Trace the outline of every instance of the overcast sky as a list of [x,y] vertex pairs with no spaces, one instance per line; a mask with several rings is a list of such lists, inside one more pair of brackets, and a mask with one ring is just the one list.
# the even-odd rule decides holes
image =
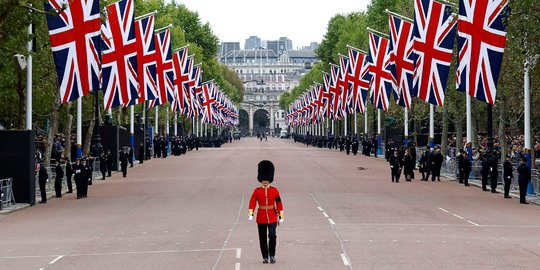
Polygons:
[[214,33],[224,42],[238,41],[243,49],[245,40],[250,36],[257,36],[263,40],[274,40],[284,36],[292,40],[294,49],[306,45],[312,42],[320,42],[326,32],[328,20],[336,14],[345,14],[357,11],[365,11],[371,0],[338,0],[324,1],[302,0],[272,0],[268,1],[246,0],[175,0],[185,5],[192,11],[198,12],[202,22],[209,22]]

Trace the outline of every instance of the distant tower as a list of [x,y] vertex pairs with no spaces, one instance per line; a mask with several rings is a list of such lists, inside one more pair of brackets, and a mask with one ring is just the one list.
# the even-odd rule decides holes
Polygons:
[[253,49],[261,47],[261,39],[257,36],[250,36],[249,38],[245,40],[245,44],[244,49],[247,50]]
[[228,52],[235,50],[240,50],[240,43],[238,42],[223,42],[221,43],[220,58],[225,56]]

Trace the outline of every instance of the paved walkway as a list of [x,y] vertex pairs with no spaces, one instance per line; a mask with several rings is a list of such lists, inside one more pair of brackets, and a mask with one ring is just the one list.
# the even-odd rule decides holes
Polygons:
[[[502,194],[492,194],[473,187],[465,187],[452,181],[430,182],[419,181],[391,183],[387,161],[371,157],[348,156],[343,153],[306,147],[291,141],[271,138],[265,143],[249,138],[215,149],[202,149],[184,156],[150,160],[129,170],[127,179],[117,174],[90,187],[88,198],[78,201],[72,193],[59,199],[53,198],[46,204],[31,207],[0,217],[0,264],[2,269],[60,270],[113,269],[247,269],[254,270],[271,268],[300,270],[371,269],[536,269],[540,262],[540,208],[535,205],[520,205],[517,199],[502,199]],[[278,229],[277,265],[273,266],[261,264],[256,224],[247,220],[247,205],[253,188],[257,186],[256,165],[261,159],[271,159],[276,166],[275,185],[280,189],[285,209],[285,221]]]

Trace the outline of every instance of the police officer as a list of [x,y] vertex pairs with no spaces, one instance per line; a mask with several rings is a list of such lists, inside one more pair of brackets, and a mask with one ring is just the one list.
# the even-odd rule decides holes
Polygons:
[[119,154],[119,158],[121,166],[121,170],[122,170],[123,177],[126,177],[127,173],[128,155],[127,151],[124,149],[122,150],[121,150]]
[[457,160],[459,179],[459,183],[463,183],[464,181],[464,159],[466,159],[465,155],[464,154],[465,150],[461,149],[459,150],[459,154],[456,159]]
[[496,189],[496,188],[498,184],[498,152],[494,151],[489,160],[490,180],[491,193],[498,193]]
[[489,170],[490,168],[487,154],[486,154],[482,157],[481,166],[481,173],[482,181],[481,179],[482,185],[482,189],[483,191],[487,191],[487,183],[489,174]]
[[83,187],[82,183],[84,178],[84,167],[82,163],[80,158],[78,158],[73,166],[74,175],[76,188],[77,190],[77,199],[81,199],[82,197],[82,191]]
[[41,196],[41,201],[38,203],[42,204],[47,203],[46,187],[46,183],[48,179],[48,174],[45,167],[43,163],[41,161],[38,176],[39,181],[39,185]]
[[504,188],[504,198],[511,198],[509,195],[510,186],[513,178],[513,167],[510,161],[511,159],[510,155],[507,155],[505,160],[503,164],[503,168]]
[[399,158],[398,154],[398,150],[393,150],[394,154],[389,157],[389,161],[391,170],[392,183],[393,182],[399,183],[400,173],[402,162]]
[[58,160],[55,168],[55,181],[54,185],[56,198],[61,198],[62,196],[62,192],[61,194],[62,188],[62,183],[64,175],[64,171],[61,165],[61,160]]
[[471,170],[472,170],[472,162],[466,155],[465,158],[463,160],[463,180],[464,186],[470,186],[468,182]]
[[106,161],[107,169],[107,173],[108,177],[111,177],[113,164],[113,160],[112,155],[110,150],[107,150]]
[[527,159],[526,155],[522,157],[521,161],[517,168],[518,176],[518,181],[520,193],[520,203],[523,204],[528,204],[528,202],[526,202],[526,194],[530,179],[531,179],[531,172],[530,168],[526,165]]
[[104,152],[102,152],[99,158],[100,164],[100,171],[102,174],[102,180],[106,180],[105,179],[107,172],[107,157]]

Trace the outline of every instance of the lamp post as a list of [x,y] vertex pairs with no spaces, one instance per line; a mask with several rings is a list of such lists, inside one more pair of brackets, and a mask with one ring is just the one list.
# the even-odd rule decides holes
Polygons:
[[91,156],[96,157],[98,157],[101,153],[103,151],[103,147],[101,143],[100,128],[99,115],[99,111],[98,90],[94,90],[94,119],[95,123],[94,128],[92,139],[91,152]]

